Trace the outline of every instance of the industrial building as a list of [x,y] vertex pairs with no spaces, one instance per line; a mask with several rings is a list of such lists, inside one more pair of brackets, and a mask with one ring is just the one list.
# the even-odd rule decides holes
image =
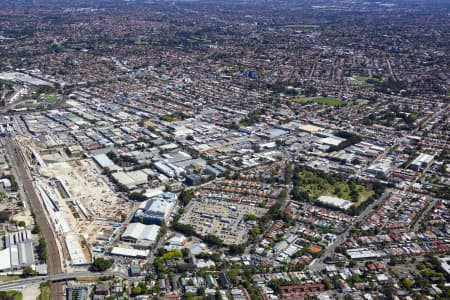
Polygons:
[[174,163],[182,161],[189,160],[192,158],[189,154],[182,151],[171,151],[173,152],[163,153],[162,155],[168,163]]
[[375,259],[377,258],[386,256],[386,253],[382,251],[378,251],[365,248],[360,248],[356,249],[352,249],[346,250],[347,255],[352,259]]
[[411,169],[417,171],[419,171],[426,168],[432,162],[434,158],[434,156],[428,154],[422,153],[420,153],[411,163],[409,167]]
[[118,168],[112,160],[105,154],[100,154],[93,156],[93,158],[98,165],[102,168],[108,168],[112,170]]
[[160,230],[160,226],[156,225],[145,225],[141,223],[130,223],[124,233],[121,235],[122,240],[136,243],[136,245],[145,248],[152,246],[157,240],[158,235]]
[[161,161],[154,161],[153,165],[158,171],[170,178],[179,177],[183,176],[185,171],[183,168],[178,167],[171,163],[165,161],[159,160]]
[[187,240],[185,236],[179,235],[175,235],[166,241],[164,248],[165,250],[170,251],[176,249],[176,250],[180,250],[186,246],[186,244]]
[[367,168],[367,172],[370,173],[377,175],[387,175],[390,171],[392,167],[392,160],[390,159],[381,159],[372,164]]
[[142,170],[138,170],[129,172],[117,172],[112,174],[113,177],[116,181],[125,186],[129,189],[133,189],[139,186],[146,184],[148,181],[148,176],[152,173],[150,169],[146,169]]
[[7,178],[2,178],[4,179],[0,179],[0,183],[3,187],[5,189],[10,189],[12,185],[11,186],[11,181]]
[[145,224],[160,224],[167,223],[172,212],[175,206],[177,197],[175,193],[165,192],[161,196],[155,197],[143,202],[135,214],[133,221],[136,222],[141,222]]
[[121,247],[114,247],[110,252],[111,255],[128,257],[139,258],[147,258],[148,254],[149,254],[149,250],[142,250],[129,248]]
[[185,180],[186,185],[191,186],[195,186],[201,184],[202,180],[202,177],[200,175],[196,174],[190,174],[185,176],[186,179]]
[[79,145],[74,145],[67,147],[66,150],[70,157],[81,157],[83,154],[83,148]]
[[28,229],[15,232],[9,233],[5,236],[5,249],[0,251],[0,271],[10,271],[20,269],[34,264],[34,257],[32,241],[31,233]]
[[91,260],[87,258],[80,243],[79,238],[73,233],[69,233],[65,236],[64,240],[68,251],[72,266],[83,266],[91,264]]

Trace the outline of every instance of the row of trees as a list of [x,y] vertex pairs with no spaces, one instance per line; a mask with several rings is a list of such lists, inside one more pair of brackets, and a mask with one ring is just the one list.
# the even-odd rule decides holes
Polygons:
[[39,244],[36,249],[37,251],[38,257],[39,255],[40,260],[45,261],[47,261],[47,246],[45,240],[43,236],[41,236],[39,240]]
[[223,244],[223,240],[216,236],[211,234],[208,234],[204,236],[203,239],[208,245],[212,246],[216,246],[221,247]]
[[185,189],[179,194],[178,199],[181,205],[184,206],[188,205],[192,199],[193,197],[193,190]]
[[402,90],[406,89],[407,86],[406,86],[405,82],[397,80],[391,76],[390,76],[385,80],[381,81],[377,80],[370,80],[370,79],[366,82],[373,83],[374,85],[375,91],[385,93],[398,93]]
[[146,200],[147,198],[142,191],[140,192],[133,191],[135,192],[128,193],[128,198],[131,200],[137,201],[141,202]]
[[132,295],[135,296],[143,294],[147,294],[149,291],[147,285],[146,286],[145,282],[139,282],[137,286],[133,287],[131,291]]
[[173,229],[187,236],[191,236],[195,234],[195,233],[194,229],[192,225],[179,223],[178,221],[175,221],[172,226]]

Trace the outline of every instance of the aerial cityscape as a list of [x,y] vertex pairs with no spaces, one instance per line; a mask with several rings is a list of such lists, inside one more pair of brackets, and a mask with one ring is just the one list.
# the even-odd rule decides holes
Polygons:
[[245,300],[310,299],[450,300],[450,4],[448,0],[60,0],[0,0],[0,300],[169,299]]

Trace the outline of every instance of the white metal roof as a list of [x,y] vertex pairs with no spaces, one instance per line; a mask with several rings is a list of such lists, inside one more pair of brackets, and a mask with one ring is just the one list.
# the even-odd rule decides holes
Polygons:
[[156,241],[160,228],[160,226],[156,225],[146,225],[139,223],[131,223],[122,235],[123,238],[132,238],[136,240],[141,240]]

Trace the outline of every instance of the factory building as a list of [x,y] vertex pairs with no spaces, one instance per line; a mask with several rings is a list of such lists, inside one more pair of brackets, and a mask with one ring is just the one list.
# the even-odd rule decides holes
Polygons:
[[418,171],[425,169],[433,160],[435,158],[431,155],[423,153],[420,153],[411,163],[409,167],[410,168],[413,170]]
[[167,223],[172,212],[175,206],[177,197],[175,193],[166,192],[161,195],[150,199],[142,203],[135,215],[133,219],[134,222],[141,222],[145,224],[162,224]]
[[0,251],[0,271],[8,271],[17,270],[34,264],[34,257],[31,233],[29,230],[20,230],[20,231],[9,233],[5,236],[5,249]]
[[142,248],[147,248],[152,246],[157,240],[158,235],[160,230],[160,226],[156,225],[145,225],[141,223],[130,223],[124,233],[121,235],[122,240],[136,243],[136,246]]

